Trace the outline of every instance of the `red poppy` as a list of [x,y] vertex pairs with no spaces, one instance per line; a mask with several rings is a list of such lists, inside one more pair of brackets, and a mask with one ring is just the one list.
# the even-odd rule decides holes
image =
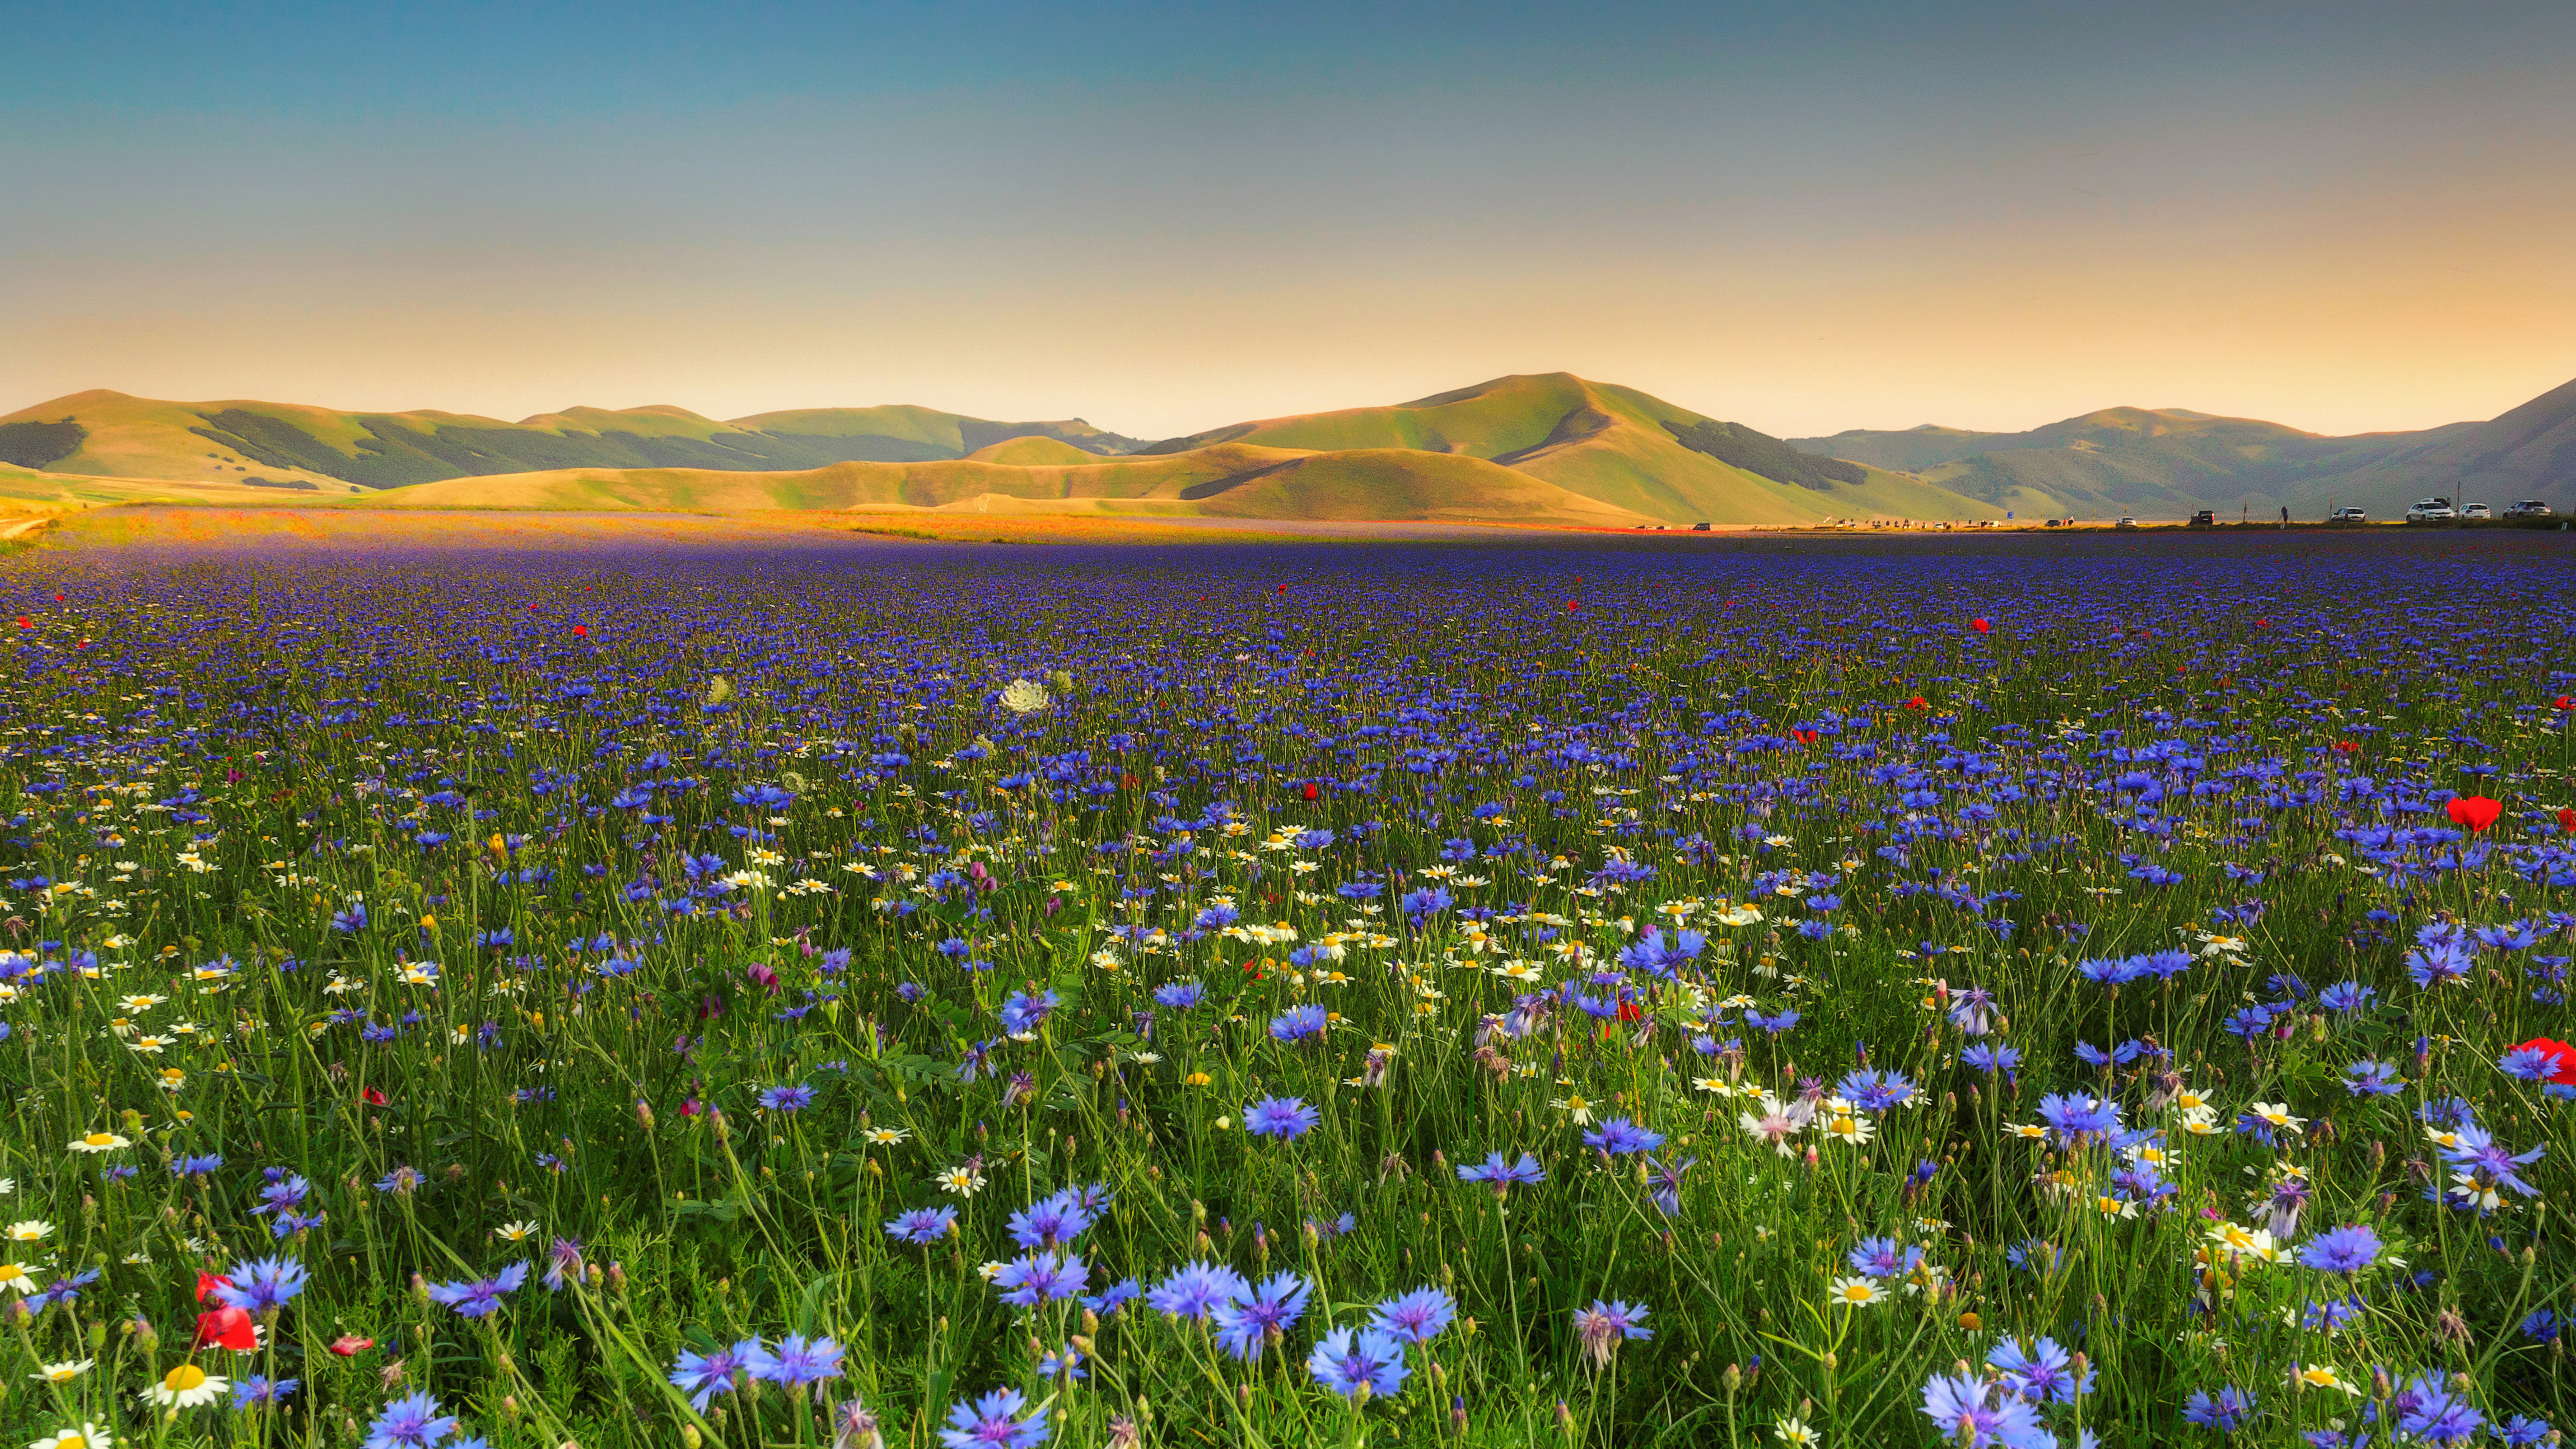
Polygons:
[[65,602],[65,594],[58,592],[54,597],[54,602],[59,603]]
[[390,1099],[382,1090],[372,1087],[362,1088],[362,1099],[369,1105],[381,1106],[389,1104]]
[[1288,592],[1288,586],[1283,583],[1275,585],[1275,593],[1283,595]]
[[1635,1001],[1621,1001],[1617,1011],[1618,1019],[1623,1022],[1634,1022],[1643,1018],[1642,1008]]
[[2576,1046],[2549,1038],[2535,1038],[2513,1047],[2512,1051],[2538,1050],[2544,1053],[2553,1068],[2546,1080],[2556,1083],[2576,1085]]
[[2259,617],[2255,622],[2257,627],[2268,628],[2270,622],[2268,617]]
[[344,1357],[350,1357],[376,1347],[376,1342],[371,1338],[352,1334],[340,1337],[328,1345],[328,1350],[333,1354]]
[[2361,742],[2357,740],[2336,740],[2334,744],[2336,755],[2356,755],[2361,753]]
[[1793,729],[1792,735],[1801,745],[1811,745],[1817,742],[1820,737],[1819,732],[1811,729]]
[[2576,708],[2576,696],[2563,694],[2554,698],[2552,702],[2552,707],[2561,711],[2569,711]]
[[193,1348],[200,1349],[212,1346],[245,1352],[258,1348],[256,1330],[250,1315],[243,1309],[228,1306],[198,1315]]
[[576,624],[571,631],[575,637],[587,637],[588,631],[586,624]]
[[1970,619],[1970,627],[1980,635],[1990,634],[1991,630],[1991,625],[1988,619],[1981,617]]
[[1568,599],[1565,604],[1565,611],[1569,613],[1578,612],[1580,607],[1578,600]]
[[1303,800],[1311,802],[1317,800],[1321,794],[1318,784],[1311,782],[1307,782],[1301,786],[1300,794]]
[[217,1288],[233,1286],[232,1280],[226,1275],[199,1272],[195,1293],[196,1302],[203,1303],[209,1299]]
[[2563,808],[2558,812],[2557,820],[2563,831],[2572,834],[2576,834],[2576,808]]
[[21,629],[27,629],[32,627],[31,619],[25,615],[19,615],[16,620],[17,627]]
[[1903,707],[1909,710],[1918,711],[1928,710],[1929,706],[1927,700],[1922,696],[1917,694],[1905,701]]
[[2473,833],[2482,832],[2494,824],[2501,814],[2501,803],[2493,799],[2480,796],[2453,797],[2447,804],[2447,812],[2452,822],[2463,827]]
[[1120,779],[1120,788],[1132,790],[1140,787],[1141,782],[1137,776],[1132,773],[1122,772]]

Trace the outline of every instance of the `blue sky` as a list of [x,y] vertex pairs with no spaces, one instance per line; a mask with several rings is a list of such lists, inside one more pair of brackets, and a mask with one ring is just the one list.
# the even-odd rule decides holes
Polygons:
[[2575,374],[2576,7],[1859,5],[1107,6],[3,6],[14,56],[0,121],[0,412],[80,388],[492,413],[672,402],[722,417],[778,407],[909,401],[1000,417],[1065,416],[1154,437],[1261,414],[1392,401],[1515,371],[1572,369],[1783,434],[1928,422],[2018,428],[2111,403],[2188,406],[2339,432],[2487,416]]

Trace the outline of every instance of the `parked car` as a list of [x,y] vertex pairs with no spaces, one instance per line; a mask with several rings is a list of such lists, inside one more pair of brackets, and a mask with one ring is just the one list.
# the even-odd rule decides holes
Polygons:
[[2553,516],[2552,508],[2545,501],[2534,499],[2516,501],[2505,509],[2504,516],[2510,518],[2545,518]]
[[2462,518],[2485,520],[2493,517],[2489,504],[2473,502],[2464,505],[2459,511]]
[[2446,497],[2433,497],[2420,500],[2409,509],[2405,519],[2409,522],[2448,521],[2456,517],[2451,500]]
[[2134,516],[2122,515],[2117,520],[2115,525],[2116,529],[2127,530],[2136,529],[2139,525]]
[[2215,519],[2214,510],[2203,509],[2194,513],[2189,520],[2190,526],[2197,527],[2205,527],[2214,526]]
[[2346,506],[2335,510],[2328,515],[2327,521],[2331,523],[2361,523],[2367,521],[2367,514],[2364,509],[2354,506]]

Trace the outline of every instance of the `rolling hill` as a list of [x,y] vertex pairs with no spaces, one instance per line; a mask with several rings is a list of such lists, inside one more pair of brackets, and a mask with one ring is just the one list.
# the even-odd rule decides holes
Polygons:
[[795,471],[848,460],[923,461],[954,458],[1011,438],[1035,436],[1059,439],[1090,456],[1124,452],[1136,442],[1077,420],[1010,424],[911,406],[792,411],[719,422],[677,407],[655,406],[614,411],[582,407],[511,422],[438,412],[362,413],[256,401],[170,402],[93,389],[0,417],[0,462],[62,474],[206,482],[262,479],[271,484],[326,493],[398,487],[446,479],[567,468],[685,467],[729,471]]
[[[696,469],[566,470],[441,481],[375,495],[380,506],[721,511],[917,508],[962,511],[1106,511],[1243,518],[1428,519],[1631,529],[1648,519],[1484,460],[1400,449],[1311,451],[1222,442],[1198,449],[1147,456],[1014,462],[977,458],[909,463],[852,461],[799,472],[758,473]],[[1024,439],[985,452],[1023,449]]]
[[2218,417],[2182,409],[2111,408],[2019,433],[1986,433],[1928,426],[1899,431],[1852,430],[1830,436],[1789,440],[1802,451],[1905,472],[1950,491],[2024,511],[2099,517],[2125,512],[2176,518],[2200,508],[2268,514],[2286,505],[2296,517],[2315,517],[2336,506],[2357,505],[2382,518],[2397,516],[2416,498],[2434,493],[2498,504],[2539,497],[2563,512],[2576,508],[2576,382],[2570,382],[2485,423],[2456,423],[2416,432],[2323,436],[2256,419]]
[[1792,524],[1837,517],[1898,516],[1938,521],[2001,516],[2003,509],[1873,466],[1824,467],[1777,439],[1670,404],[1634,389],[1555,373],[1510,376],[1397,405],[1305,414],[1244,422],[1150,445],[1142,455],[1233,443],[1316,450],[1407,449],[1492,461],[1604,504],[1673,525],[1697,522]]

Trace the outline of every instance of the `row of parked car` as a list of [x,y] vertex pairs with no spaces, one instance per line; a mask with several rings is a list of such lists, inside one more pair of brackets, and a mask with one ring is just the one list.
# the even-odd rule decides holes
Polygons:
[[[2472,502],[2457,505],[2448,497],[2435,496],[2419,500],[2406,513],[2406,522],[2448,521],[2456,519],[2483,520],[2495,517],[2494,511],[2486,503]],[[2544,518],[2552,516],[2552,508],[2543,500],[2532,499],[2518,501],[2507,506],[2501,515],[2506,518]],[[2361,515],[2358,509],[2341,510],[2358,520]]]

